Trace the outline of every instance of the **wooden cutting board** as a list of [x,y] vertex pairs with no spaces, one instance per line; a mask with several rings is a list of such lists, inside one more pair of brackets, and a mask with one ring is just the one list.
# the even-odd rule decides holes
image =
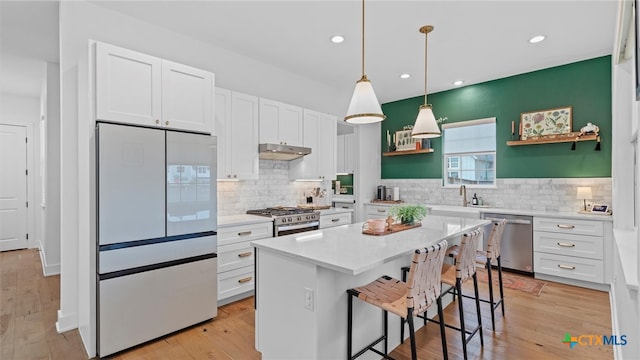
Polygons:
[[394,224],[392,225],[383,232],[377,232],[370,230],[363,230],[362,233],[364,234],[377,236],[386,235],[415,228],[421,226],[421,223],[416,223],[412,225],[402,224]]

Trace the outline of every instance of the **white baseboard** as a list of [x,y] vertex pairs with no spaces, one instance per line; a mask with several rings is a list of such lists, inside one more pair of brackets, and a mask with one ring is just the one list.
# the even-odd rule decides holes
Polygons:
[[77,329],[78,325],[78,321],[77,314],[64,314],[58,309],[58,320],[56,323],[56,329],[58,333],[60,333],[75,329]]
[[57,275],[60,274],[60,264],[48,264],[46,259],[46,255],[42,248],[41,244],[39,243],[38,245],[41,262],[43,271],[43,274],[45,277],[53,275]]

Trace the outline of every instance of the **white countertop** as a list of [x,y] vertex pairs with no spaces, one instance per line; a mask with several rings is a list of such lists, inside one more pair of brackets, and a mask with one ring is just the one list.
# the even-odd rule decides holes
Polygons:
[[258,215],[240,214],[240,215],[218,216],[218,228],[222,228],[236,226],[255,224],[260,223],[273,222],[273,219],[269,217],[259,216]]
[[[497,208],[489,206],[467,206],[467,207],[452,205],[447,205],[425,204],[424,206],[428,209],[457,212],[474,213],[492,213],[516,215],[535,216],[581,219],[607,221],[613,221],[613,217],[610,215],[594,214],[574,212],[552,212],[536,210],[518,209],[511,209]],[[408,204],[410,203],[389,204],[373,202],[368,204],[380,206],[390,206]]]
[[362,223],[348,225],[307,232],[280,237],[252,241],[251,245],[261,250],[272,251],[323,267],[353,275],[359,274],[402,256],[406,256],[417,248],[434,244],[444,239],[455,239],[462,234],[479,226],[490,224],[488,220],[471,219],[435,216],[427,216],[420,227],[383,236],[375,236],[362,234]]

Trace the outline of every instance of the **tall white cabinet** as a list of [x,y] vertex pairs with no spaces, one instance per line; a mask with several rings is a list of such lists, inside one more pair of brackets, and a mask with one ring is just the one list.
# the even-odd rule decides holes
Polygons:
[[219,151],[218,162],[218,179],[237,180],[258,179],[259,169],[258,143],[259,139],[259,101],[257,97],[220,88],[215,88],[216,109],[215,116],[215,126],[218,137],[218,147]]
[[96,42],[96,119],[146,126],[169,128],[208,133],[214,133],[214,104],[213,100],[214,74],[209,72],[109,44]]
[[303,146],[308,147],[312,149],[312,153],[301,158],[292,160],[290,164],[289,173],[291,179],[326,180],[335,179],[336,169],[336,117],[332,115],[322,113],[306,109],[303,110]]

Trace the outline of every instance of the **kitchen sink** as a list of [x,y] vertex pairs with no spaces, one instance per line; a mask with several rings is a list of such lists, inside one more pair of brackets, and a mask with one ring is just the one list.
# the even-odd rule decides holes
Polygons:
[[460,206],[442,205],[434,205],[429,207],[429,215],[446,216],[451,216],[476,219],[481,219],[481,210],[478,208],[481,206],[467,207]]

